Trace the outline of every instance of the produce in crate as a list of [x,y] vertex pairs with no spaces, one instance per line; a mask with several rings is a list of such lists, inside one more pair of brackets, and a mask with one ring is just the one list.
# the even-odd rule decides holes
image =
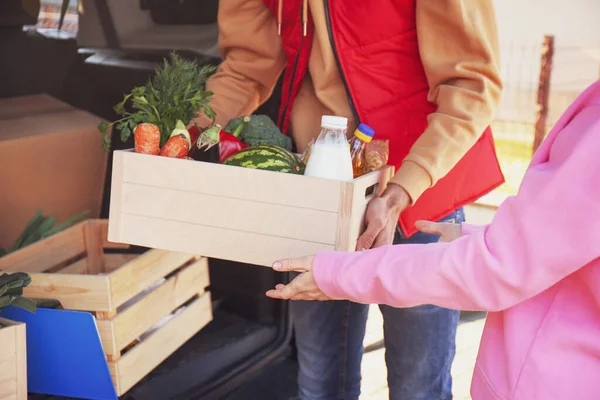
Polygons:
[[46,216],[42,215],[42,211],[38,210],[30,221],[29,221],[24,230],[9,250],[0,249],[0,257],[25,247],[62,231],[82,220],[89,212],[87,210],[71,217],[59,224],[55,225],[57,218],[53,216]]
[[[31,278],[28,274],[20,272],[8,274],[4,273],[0,275],[0,311],[4,308],[10,306],[18,307],[30,312],[35,313],[37,307],[36,302],[26,297],[22,296],[23,288],[27,287],[31,282]],[[3,326],[0,323],[0,328]]]
[[247,123],[250,119],[249,117],[244,117],[241,123],[237,126],[235,130],[230,133],[223,130],[220,131],[220,140],[219,144],[220,152],[220,162],[223,163],[227,159],[234,155],[240,151],[248,148],[248,144],[239,139],[240,134]]
[[218,138],[219,150],[218,162],[222,163],[233,155],[242,150],[248,148],[248,145],[239,139],[240,133],[246,122],[243,122],[237,126],[234,132],[230,133],[225,131],[217,124],[201,133],[198,127],[194,126],[189,129],[190,135],[197,138],[195,144],[190,152],[189,156],[198,161],[217,162],[214,154],[204,154],[198,152],[201,150],[205,153],[209,152],[212,147],[217,143],[216,131],[220,134]]
[[169,139],[171,132],[175,129],[177,121],[181,120],[185,126],[201,111],[208,117],[214,120],[215,114],[209,104],[213,94],[205,89],[205,83],[208,78],[215,70],[215,66],[205,66],[200,68],[195,61],[186,60],[175,53],[171,53],[170,57],[164,61],[164,66],[157,68],[154,74],[146,85],[133,88],[131,92],[124,96],[123,100],[114,107],[115,112],[123,118],[111,123],[101,122],[98,127],[104,136],[104,148],[109,152],[111,143],[109,128],[113,124],[120,133],[121,140],[125,142],[140,123],[149,123],[158,126],[160,134],[160,144],[161,148]]
[[161,136],[160,131],[157,125],[149,123],[139,123],[134,130],[134,139],[135,151],[138,153],[154,155],[158,155],[160,151],[160,138]]
[[298,174],[303,175],[305,166],[298,156],[283,148],[271,145],[261,145],[248,148],[239,152],[233,156],[227,159],[224,163],[228,165],[287,173]]
[[190,149],[191,145],[190,135],[184,124],[181,120],[178,120],[175,129],[172,131],[169,139],[160,150],[160,155],[163,156],[177,158],[183,158],[187,156]]
[[267,115],[253,115],[233,119],[228,123],[224,129],[227,132],[235,132],[239,125],[244,124],[239,134],[239,138],[250,147],[261,145],[272,145],[281,147],[289,151],[292,151],[292,143],[290,137],[282,134],[276,124]]

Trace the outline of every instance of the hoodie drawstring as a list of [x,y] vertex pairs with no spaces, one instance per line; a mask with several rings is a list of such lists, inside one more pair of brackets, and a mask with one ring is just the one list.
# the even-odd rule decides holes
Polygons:
[[[308,0],[302,0],[302,16],[303,32],[303,36],[307,36],[308,13]],[[277,16],[278,34],[281,35],[282,26],[283,18],[283,0],[278,0],[278,12]]]

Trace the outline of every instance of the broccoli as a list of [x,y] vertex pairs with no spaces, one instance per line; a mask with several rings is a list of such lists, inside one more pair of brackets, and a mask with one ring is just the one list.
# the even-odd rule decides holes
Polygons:
[[266,145],[274,145],[284,148],[290,152],[292,149],[292,143],[290,138],[282,133],[273,121],[267,115],[253,115],[249,117],[243,117],[232,119],[223,130],[232,134],[245,118],[247,118],[247,122],[242,128],[239,138],[249,146]]

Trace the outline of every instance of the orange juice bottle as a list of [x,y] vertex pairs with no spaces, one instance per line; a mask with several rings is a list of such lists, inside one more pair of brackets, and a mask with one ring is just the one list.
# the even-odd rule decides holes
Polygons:
[[371,127],[365,124],[360,124],[354,133],[354,137],[350,139],[349,143],[350,147],[354,179],[362,175],[366,172],[365,165],[364,150],[367,143],[371,142],[375,132]]

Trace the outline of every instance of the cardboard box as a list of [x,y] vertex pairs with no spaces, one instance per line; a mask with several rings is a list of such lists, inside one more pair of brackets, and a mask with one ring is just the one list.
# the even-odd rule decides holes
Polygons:
[[106,171],[107,155],[101,146],[102,138],[97,129],[100,118],[43,94],[0,100],[0,194],[0,247],[9,248],[37,210],[41,209],[45,215],[55,216],[61,221],[84,210],[90,210],[89,218],[99,217]]

